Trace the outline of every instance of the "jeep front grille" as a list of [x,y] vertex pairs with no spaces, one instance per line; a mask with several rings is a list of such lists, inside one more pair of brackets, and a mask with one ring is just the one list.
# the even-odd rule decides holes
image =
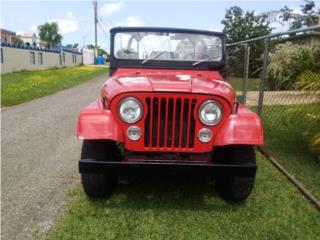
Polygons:
[[161,148],[165,149],[184,148],[194,148],[195,125],[194,112],[196,104],[196,99],[185,97],[186,98],[176,97],[178,98],[170,97],[167,98],[163,97],[146,97],[147,115],[145,119],[144,146],[148,148]]

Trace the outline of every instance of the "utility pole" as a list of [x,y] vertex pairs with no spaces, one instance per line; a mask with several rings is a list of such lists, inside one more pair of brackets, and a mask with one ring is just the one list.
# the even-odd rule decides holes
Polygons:
[[95,0],[93,1],[94,9],[94,17],[95,33],[95,61],[93,62],[96,62],[97,50],[98,50],[97,45],[97,25],[98,21],[97,14],[97,0]]

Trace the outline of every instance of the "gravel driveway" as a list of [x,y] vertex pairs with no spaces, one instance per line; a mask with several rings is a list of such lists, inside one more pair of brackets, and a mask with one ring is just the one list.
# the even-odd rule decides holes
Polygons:
[[42,234],[48,231],[61,210],[66,200],[66,190],[75,187],[79,182],[79,176],[77,166],[77,161],[80,155],[81,142],[75,138],[78,112],[97,97],[100,92],[100,87],[107,75],[95,78],[91,81],[61,92],[20,105],[2,109],[2,140],[1,144],[2,150],[2,170],[1,174],[2,186],[2,239],[29,239],[36,234]]

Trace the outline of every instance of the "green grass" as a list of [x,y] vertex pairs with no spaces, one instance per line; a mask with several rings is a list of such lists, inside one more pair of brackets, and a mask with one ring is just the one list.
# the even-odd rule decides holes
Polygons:
[[[243,87],[243,78],[239,77],[229,76],[227,78],[227,82],[231,84],[235,90],[236,89],[238,91],[242,91]],[[260,79],[254,78],[249,78],[247,83],[247,87],[248,91],[258,91],[259,89],[260,83]]]
[[[264,106],[262,117],[264,128],[266,149],[292,174],[309,190],[320,200],[320,162],[310,152],[308,146],[308,135],[310,131],[311,122],[308,118],[312,118],[315,113],[320,114],[319,103],[315,104],[294,105],[286,106]],[[320,131],[320,125],[313,123],[318,125],[313,127],[313,131]]]
[[29,101],[36,98],[42,97],[84,82],[96,76],[107,73],[107,69],[105,68],[89,66],[79,66],[79,67],[52,69],[37,71],[24,71],[5,74],[1,75],[1,95],[2,106],[9,106],[18,104]]
[[315,239],[320,236],[320,219],[318,210],[282,175],[266,160],[259,155],[258,160],[258,169],[255,187],[251,197],[243,204],[237,204],[227,203],[221,200],[212,189],[212,187],[204,183],[194,183],[189,178],[189,184],[172,180],[160,181],[145,179],[125,185],[120,185],[113,196],[108,200],[91,201],[86,197],[81,189],[77,189],[72,196],[73,200],[66,209],[65,213],[45,239],[49,240],[64,239],[153,239],[258,239]]

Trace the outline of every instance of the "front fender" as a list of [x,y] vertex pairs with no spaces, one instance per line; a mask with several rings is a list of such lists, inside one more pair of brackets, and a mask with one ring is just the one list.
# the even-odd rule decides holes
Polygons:
[[251,111],[243,105],[239,104],[237,113],[229,116],[228,120],[226,121],[217,133],[214,142],[214,146],[219,146],[235,144],[258,145],[264,145],[264,136],[262,124],[259,116],[255,113]]
[[98,99],[86,108],[81,112],[78,120],[77,129],[77,137],[81,139],[107,139],[122,142],[124,141],[123,133],[122,129],[118,127],[118,125],[113,116],[111,112],[108,110],[103,109],[101,105],[101,101]]

